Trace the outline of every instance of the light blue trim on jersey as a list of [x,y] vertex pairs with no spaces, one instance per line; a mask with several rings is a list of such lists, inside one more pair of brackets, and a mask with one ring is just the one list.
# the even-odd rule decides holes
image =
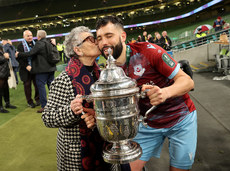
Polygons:
[[170,79],[174,78],[177,73],[179,72],[180,66],[178,63],[176,67],[174,70],[168,78]]

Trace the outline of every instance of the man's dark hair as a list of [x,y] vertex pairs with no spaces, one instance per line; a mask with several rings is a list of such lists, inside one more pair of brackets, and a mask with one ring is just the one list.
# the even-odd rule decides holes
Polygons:
[[105,26],[110,22],[117,26],[118,26],[123,30],[124,30],[123,25],[123,21],[119,18],[115,16],[106,16],[102,18],[99,18],[97,22],[96,23],[96,30],[100,29],[101,27]]

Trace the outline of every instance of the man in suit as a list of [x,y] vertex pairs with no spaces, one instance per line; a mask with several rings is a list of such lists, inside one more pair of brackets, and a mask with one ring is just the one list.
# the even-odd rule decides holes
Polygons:
[[[17,58],[17,59],[19,63],[19,73],[20,77],[23,82],[24,86],[24,90],[27,102],[29,107],[33,108],[40,105],[38,88],[37,87],[35,78],[35,74],[33,74],[30,72],[31,68],[31,57],[28,58],[28,59],[20,57]],[[34,47],[35,43],[34,39],[33,41],[33,36],[31,31],[27,30],[26,29],[23,33],[23,36],[24,40],[18,45],[17,50],[19,52],[28,52]],[[32,85],[32,81],[35,89],[35,94],[34,99],[36,102],[35,104],[34,102],[31,96],[32,96],[32,91],[31,87]]]
[[171,50],[172,41],[171,40],[167,35],[167,31],[163,31],[162,34],[161,41],[163,44],[163,49],[167,50]]
[[51,83],[54,79],[54,73],[56,70],[56,64],[53,64],[48,61],[48,57],[47,47],[46,49],[47,44],[51,42],[46,39],[47,33],[43,30],[38,30],[37,33],[37,40],[38,40],[33,48],[28,52],[20,52],[16,54],[16,56],[21,57],[28,60],[31,56],[32,57],[31,62],[31,66],[29,66],[29,71],[30,69],[31,73],[36,74],[36,83],[38,88],[40,101],[41,105],[41,109],[40,109],[36,112],[41,113],[42,113],[47,102],[47,97],[45,85],[47,84],[48,88],[49,88]]

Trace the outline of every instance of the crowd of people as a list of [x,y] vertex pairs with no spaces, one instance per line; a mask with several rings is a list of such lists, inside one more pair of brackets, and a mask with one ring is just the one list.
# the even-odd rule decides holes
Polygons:
[[199,43],[206,42],[207,41],[207,37],[206,37],[209,32],[210,34],[210,29],[213,27],[215,31],[215,34],[216,32],[218,36],[220,33],[221,32],[224,30],[226,30],[225,34],[226,33],[229,34],[228,31],[228,30],[230,27],[229,28],[229,23],[227,23],[221,18],[223,17],[218,16],[216,20],[214,21],[213,26],[208,29],[207,30],[204,26],[203,28],[202,26],[197,28],[197,30],[195,30],[196,36],[196,38],[201,42],[197,42]]
[[167,32],[168,31],[163,31],[161,35],[159,32],[155,32],[153,38],[152,34],[147,34],[147,31],[144,31],[142,36],[140,35],[138,35],[137,39],[132,38],[129,42],[128,40],[129,43],[142,42],[147,42],[156,44],[161,47],[167,51],[171,50],[172,42],[170,38],[168,37]]
[[[59,52],[63,51],[69,60],[67,67],[58,77],[54,78],[54,73],[56,70],[56,64],[49,63],[46,44],[49,43],[55,46],[57,42],[46,39],[46,31],[42,30],[37,31],[37,41],[35,42],[31,31],[27,30],[23,31],[23,41],[18,45],[17,50],[13,49],[14,52],[12,57],[9,52],[5,53],[4,48],[0,49],[0,62],[1,66],[0,73],[5,73],[5,76],[0,75],[0,91],[6,102],[5,108],[15,108],[15,106],[11,105],[7,93],[7,80],[9,76],[8,63],[9,59],[14,58],[19,69],[19,74],[24,86],[24,90],[28,106],[33,108],[41,104],[41,108],[37,112],[42,114],[42,120],[47,127],[54,128],[58,128],[57,143],[57,170],[113,170],[115,165],[104,162],[102,156],[102,151],[106,142],[102,139],[98,131],[95,127],[96,123],[95,112],[93,108],[93,103],[82,99],[82,96],[90,94],[90,87],[99,77],[100,73],[100,69],[95,61],[98,56],[103,55],[106,59],[108,55],[108,48],[111,48],[113,56],[116,60],[116,64],[123,69],[126,75],[136,80],[139,87],[142,87],[142,91],[149,89],[147,93],[147,97],[138,101],[141,116],[153,105],[158,107],[150,113],[147,119],[147,128],[140,123],[137,135],[133,140],[139,143],[143,151],[141,158],[128,164],[121,164],[119,168],[123,171],[141,171],[151,157],[155,157],[159,158],[164,140],[169,139],[170,162],[169,171],[181,171],[191,169],[195,157],[197,138],[197,118],[196,109],[188,94],[189,91],[194,88],[194,82],[187,74],[180,69],[180,65],[166,52],[171,49],[172,42],[164,30],[161,36],[157,31],[154,37],[144,31],[137,41],[133,41],[126,44],[127,35],[124,29],[122,20],[117,17],[111,16],[106,16],[97,20],[96,27],[96,39],[88,27],[82,26],[74,28],[65,38],[64,45],[64,49],[59,47]],[[35,88],[35,96],[33,101],[31,89],[32,83]],[[46,83],[49,89],[48,100],[45,87]],[[7,71],[2,71],[4,65]],[[0,109],[5,110],[1,104]]]

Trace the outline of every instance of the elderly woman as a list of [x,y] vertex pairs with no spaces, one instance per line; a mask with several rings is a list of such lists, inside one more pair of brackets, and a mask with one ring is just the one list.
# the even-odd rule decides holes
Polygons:
[[[42,117],[44,124],[48,127],[59,128],[57,138],[57,162],[58,170],[109,170],[110,164],[104,162],[102,156],[102,149],[104,142],[100,136],[97,129],[90,129],[95,126],[93,104],[81,99],[81,95],[86,95],[90,94],[90,86],[99,78],[99,68],[95,62],[95,59],[101,54],[97,46],[96,41],[93,35],[87,27],[81,26],[73,29],[68,36],[65,37],[64,46],[65,44],[65,54],[71,58],[67,67],[51,84],[49,96],[47,104],[44,109]],[[82,110],[85,113],[82,115]]]

